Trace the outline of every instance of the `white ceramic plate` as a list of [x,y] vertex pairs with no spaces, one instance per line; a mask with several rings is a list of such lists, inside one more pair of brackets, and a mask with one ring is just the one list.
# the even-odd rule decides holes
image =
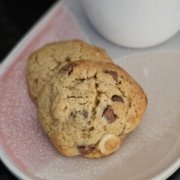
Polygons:
[[[21,179],[49,179],[78,180],[85,179],[89,180],[114,179],[130,179],[134,180],[153,179],[165,179],[180,167],[180,69],[180,35],[178,35],[166,43],[154,48],[137,50],[127,49],[114,45],[104,39],[95,31],[86,18],[77,0],[69,0],[65,2],[58,2],[23,39],[14,49],[0,66],[0,155],[1,159],[10,170]],[[143,121],[139,128],[132,133],[126,140],[118,152],[109,157],[97,160],[90,160],[79,157],[73,158],[65,158],[58,154],[42,131],[38,121],[35,107],[28,95],[26,79],[26,67],[28,55],[35,49],[41,46],[45,43],[57,40],[71,39],[78,38],[105,48],[110,54],[116,63],[125,68],[141,85],[147,93],[149,101],[148,108]]]

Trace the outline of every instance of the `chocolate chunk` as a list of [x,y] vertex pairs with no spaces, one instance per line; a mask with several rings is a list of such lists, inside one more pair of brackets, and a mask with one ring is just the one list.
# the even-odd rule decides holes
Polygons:
[[92,131],[94,130],[94,127],[90,127],[89,130]]
[[67,56],[65,59],[66,62],[70,62],[71,60],[71,58]]
[[102,115],[102,116],[106,118],[109,123],[111,123],[115,121],[116,117],[116,116],[113,111],[111,106],[109,105],[108,104],[104,111]]
[[118,75],[116,71],[108,70],[104,70],[103,72],[111,75],[115,81],[118,81]]
[[70,115],[72,118],[76,118],[76,112],[71,112]]
[[38,85],[38,81],[39,81],[37,77],[34,81],[35,85]]
[[118,101],[124,103],[124,101],[122,97],[118,95],[113,95],[111,99],[113,100],[111,101]]
[[69,63],[62,67],[62,70],[68,72],[68,76],[69,75],[72,73],[74,67],[78,65],[77,64],[73,62]]
[[88,112],[85,110],[83,110],[83,116],[86,120],[88,117]]
[[94,151],[95,149],[95,147],[91,145],[81,145],[83,146],[78,146],[78,148],[80,152],[80,153],[86,155],[84,154],[88,154]]

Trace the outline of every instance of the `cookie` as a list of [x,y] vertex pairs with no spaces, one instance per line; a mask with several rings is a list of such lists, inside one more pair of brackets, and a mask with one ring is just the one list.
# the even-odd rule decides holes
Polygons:
[[102,62],[98,62],[83,60],[68,63],[59,70],[57,76],[53,78],[51,82],[47,83],[40,95],[38,101],[38,112],[41,125],[58,151],[65,156],[75,156],[79,155],[90,158],[97,158],[109,155],[117,150],[122,142],[124,137],[134,129],[136,128],[141,120],[147,105],[147,99],[143,90],[129,74],[120,67],[112,63]]
[[49,44],[46,45],[31,54],[29,58],[27,69],[27,78],[29,87],[29,91],[32,98],[36,101],[36,100],[44,86],[52,77],[55,73],[57,73],[62,64],[68,62],[74,61],[82,59],[86,60],[87,59],[92,59],[95,61],[106,61],[111,62],[110,58],[104,50],[95,46],[91,45],[79,40],[72,40],[68,41],[62,41]]

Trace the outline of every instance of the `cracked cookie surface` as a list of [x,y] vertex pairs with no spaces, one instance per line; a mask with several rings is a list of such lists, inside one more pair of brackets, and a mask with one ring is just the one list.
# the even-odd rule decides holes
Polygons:
[[30,55],[27,68],[27,78],[29,87],[29,91],[32,98],[36,101],[41,91],[46,83],[57,73],[60,68],[64,63],[78,60],[82,59],[86,60],[87,59],[92,59],[96,61],[106,61],[110,62],[112,61],[105,51],[105,50],[92,45],[91,45],[79,40],[72,40],[68,41],[62,41],[49,44],[46,45],[41,48]]
[[38,110],[40,122],[44,130],[47,134],[52,142],[59,152],[66,156],[74,156],[79,155],[90,158],[96,158],[106,156],[116,151],[119,147],[124,137],[135,128],[136,128],[143,116],[147,103],[146,95],[142,89],[129,74],[117,65],[110,63],[79,60],[81,61],[72,62],[68,63],[59,70],[57,76],[52,79],[44,88],[38,100]]

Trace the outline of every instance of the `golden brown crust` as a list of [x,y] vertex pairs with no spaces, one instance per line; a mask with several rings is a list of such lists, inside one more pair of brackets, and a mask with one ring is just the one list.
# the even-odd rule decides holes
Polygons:
[[80,40],[70,40],[68,41],[61,41],[48,44],[37,50],[31,54],[28,61],[27,72],[27,77],[30,95],[35,102],[44,86],[58,71],[63,64],[72,61],[74,61],[82,59],[86,60],[87,59],[92,59],[95,61],[102,61],[111,62],[112,60],[107,54],[105,50],[89,44]]
[[43,128],[59,152],[66,156],[75,156],[80,155],[89,158],[97,158],[107,156],[118,149],[124,136],[136,128],[141,120],[147,105],[147,99],[143,90],[133,78],[124,70],[120,67],[112,63],[91,61],[85,60],[82,60],[68,63],[61,67],[57,75],[47,84],[45,86],[38,100],[38,109],[40,121]]

